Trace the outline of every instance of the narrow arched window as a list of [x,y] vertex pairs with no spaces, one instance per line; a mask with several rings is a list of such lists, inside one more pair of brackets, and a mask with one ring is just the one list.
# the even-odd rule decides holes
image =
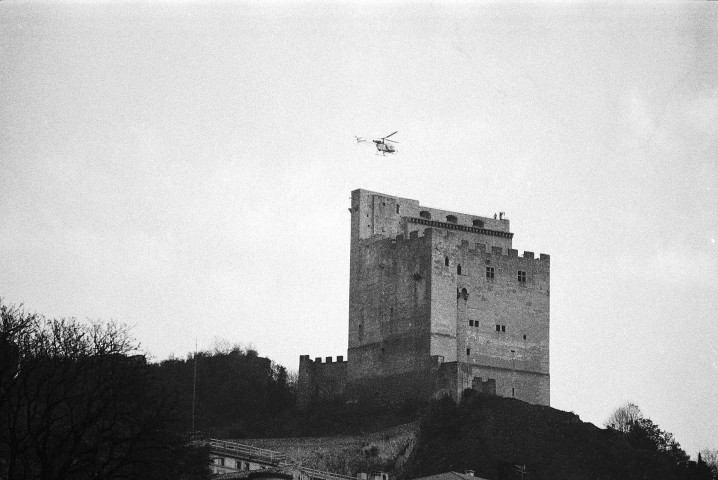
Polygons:
[[445,266],[447,266],[448,268],[449,264],[449,258],[447,255],[445,258]]
[[452,215],[448,215],[445,220],[449,223],[451,223],[456,224],[458,220],[456,216]]
[[460,264],[457,264],[457,274],[461,275],[462,271],[462,268]]

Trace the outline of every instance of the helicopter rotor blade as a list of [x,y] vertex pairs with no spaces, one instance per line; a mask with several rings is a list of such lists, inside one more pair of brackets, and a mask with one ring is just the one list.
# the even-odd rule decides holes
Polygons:
[[395,143],[400,143],[400,142],[388,139],[385,139],[385,141]]
[[386,138],[385,139],[390,137],[399,132],[397,131],[393,132],[392,134],[388,135],[385,137],[382,138]]

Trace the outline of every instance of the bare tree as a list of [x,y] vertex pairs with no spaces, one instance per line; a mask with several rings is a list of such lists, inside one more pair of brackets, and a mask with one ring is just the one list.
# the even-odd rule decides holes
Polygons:
[[19,309],[2,306],[3,321],[0,337],[14,353],[2,364],[0,392],[0,477],[6,479],[86,479],[143,478],[152,462],[165,461],[163,451],[168,445],[169,432],[163,431],[173,412],[171,399],[155,389],[144,358],[137,354],[138,346],[125,326],[112,323],[82,323],[72,319],[51,320],[35,315],[28,315]]
[[629,433],[633,425],[641,419],[643,418],[643,414],[638,406],[630,402],[616,409],[607,420],[604,425],[608,428],[611,428],[625,434]]
[[714,478],[718,478],[718,449],[704,449],[700,451],[702,459],[712,471]]

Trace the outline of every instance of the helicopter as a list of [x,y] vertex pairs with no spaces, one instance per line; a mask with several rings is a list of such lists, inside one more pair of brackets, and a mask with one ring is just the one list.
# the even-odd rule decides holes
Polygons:
[[392,145],[385,142],[400,143],[393,140],[388,140],[388,138],[399,132],[396,131],[384,137],[378,139],[372,140],[376,145],[378,151],[382,153],[383,157],[387,153],[391,154],[396,152],[396,148]]

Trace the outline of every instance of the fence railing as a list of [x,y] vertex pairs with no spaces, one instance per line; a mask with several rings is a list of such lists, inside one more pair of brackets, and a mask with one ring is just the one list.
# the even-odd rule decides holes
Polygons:
[[356,477],[333,473],[305,467],[297,466],[299,470],[309,476],[313,479],[328,480],[356,480]]
[[[357,480],[352,476],[344,475],[301,466],[302,465],[289,460],[283,453],[230,441],[214,439],[210,439],[209,442],[210,447],[213,452],[239,456],[243,459],[261,461],[282,468],[295,468],[312,479],[317,480]],[[227,466],[223,466],[223,468],[234,470],[234,468]]]
[[211,449],[221,451],[227,453],[239,455],[244,458],[257,460],[272,464],[278,464],[286,461],[286,455],[280,452],[269,450],[229,441],[224,440],[210,439],[209,443]]

